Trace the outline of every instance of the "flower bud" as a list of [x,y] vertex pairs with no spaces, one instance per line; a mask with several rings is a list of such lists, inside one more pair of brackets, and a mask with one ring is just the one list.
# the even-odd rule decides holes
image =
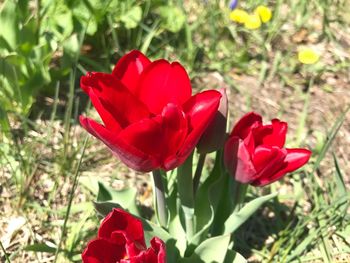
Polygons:
[[202,136],[197,146],[198,152],[202,154],[212,152],[222,148],[225,142],[226,136],[226,129],[228,109],[228,100],[226,90],[224,88],[217,90],[222,94],[219,107],[217,112],[214,118],[205,131]]

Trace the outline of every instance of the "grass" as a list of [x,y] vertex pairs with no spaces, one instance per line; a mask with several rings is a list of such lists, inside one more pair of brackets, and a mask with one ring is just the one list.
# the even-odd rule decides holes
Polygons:
[[[346,51],[350,43],[348,32],[350,22],[347,16],[346,1],[317,0],[309,1],[269,1],[268,6],[273,10],[273,19],[258,30],[250,31],[228,20],[227,2],[223,1],[174,1],[162,4],[163,10],[154,0],[134,1],[110,1],[100,5],[94,1],[44,1],[37,1],[32,13],[24,14],[22,27],[35,30],[41,39],[49,40],[53,48],[46,56],[52,57],[49,66],[50,82],[30,82],[41,86],[40,90],[29,94],[17,89],[33,80],[24,75],[20,66],[25,56],[27,65],[38,58],[25,48],[31,45],[38,48],[41,43],[26,40],[9,52],[0,41],[1,85],[16,89],[13,94],[0,92],[0,204],[3,208],[0,212],[1,262],[74,262],[80,260],[81,251],[96,232],[98,220],[91,201],[96,199],[98,178],[119,189],[129,184],[139,190],[138,200],[147,206],[150,202],[149,177],[129,170],[110,155],[100,143],[93,139],[85,141],[86,134],[76,121],[80,113],[87,111],[90,116],[94,114],[79,88],[79,77],[91,70],[108,72],[119,57],[130,49],[139,49],[154,59],[162,57],[181,61],[189,71],[196,90],[207,88],[225,87],[229,90],[231,123],[248,110],[255,110],[270,118],[279,117],[289,122],[289,147],[306,146],[314,151],[313,159],[306,168],[271,186],[282,191],[278,201],[271,202],[238,230],[235,247],[254,262],[346,262],[350,261],[349,196],[349,129],[347,113],[350,102],[348,71],[350,67],[350,59]],[[298,47],[313,46],[321,55],[321,61],[311,66],[301,65],[296,58]],[[240,7],[252,11],[261,1],[240,1]],[[179,29],[173,27],[166,19],[176,9]],[[26,95],[36,100],[28,112],[27,105],[21,104]],[[9,85],[13,79],[6,75],[8,64],[15,75],[14,86]],[[251,197],[268,189],[250,189]],[[142,10],[141,17],[137,17],[135,6]],[[4,8],[6,1],[0,5],[0,11]],[[64,27],[60,20],[68,21]],[[46,62],[46,58],[38,57]]]

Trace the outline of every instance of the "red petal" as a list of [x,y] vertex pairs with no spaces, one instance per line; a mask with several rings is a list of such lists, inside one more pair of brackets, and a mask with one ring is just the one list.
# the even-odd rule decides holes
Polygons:
[[200,93],[193,96],[183,105],[183,109],[185,113],[188,118],[188,135],[184,142],[182,147],[176,155],[177,161],[170,162],[166,165],[168,169],[172,169],[175,164],[178,165],[182,164],[191,153],[209,124],[211,122],[215,115],[219,106],[221,95],[218,91],[212,90],[208,90]]
[[97,239],[90,241],[87,247],[82,254],[82,259],[83,263],[97,263],[114,262],[118,262],[125,257],[126,252],[124,247],[122,246],[116,246],[118,245],[112,243],[107,240],[101,239]]
[[307,163],[312,153],[309,150],[305,149],[301,149],[295,148],[297,149],[286,149],[287,153],[286,158],[285,156],[283,167],[278,171],[269,177],[267,178],[261,178],[259,184],[263,186],[264,185],[277,181],[287,173],[292,172],[298,169]]
[[130,125],[119,134],[119,137],[128,144],[150,156],[152,156],[160,162],[163,158],[162,154],[164,145],[163,144],[163,138],[161,121],[161,117],[157,116],[156,118],[148,119],[144,119],[136,123]]
[[230,135],[231,136],[237,136],[243,139],[248,135],[250,130],[256,125],[258,124],[262,124],[262,117],[254,112],[250,112],[245,115],[237,122],[232,131]]
[[[134,122],[149,116],[150,114],[146,106],[135,97],[120,81],[111,74],[100,73],[94,72],[96,73],[89,73],[81,78],[81,87],[88,92],[88,93],[106,126],[110,129],[111,118],[110,116],[118,122],[121,127],[125,127]],[[91,97],[95,95],[95,98]]]
[[256,140],[257,145],[263,144],[262,145],[276,146],[280,148],[282,148],[283,147],[285,143],[288,126],[286,122],[282,122],[277,119],[273,119],[271,125],[265,125],[263,126],[254,133],[254,138],[255,136]]
[[[187,118],[182,110],[176,105],[170,103],[164,108],[162,113],[162,117],[163,141],[163,150],[164,154],[163,154],[165,158],[163,168],[168,171],[168,164],[173,162],[178,159],[175,156],[179,149],[183,144],[187,136],[188,130]],[[173,163],[177,166],[179,164]]]
[[[163,110],[162,115],[151,119],[145,119],[137,123],[132,124],[120,133],[120,137],[128,143],[155,158],[161,163],[168,162],[168,159],[176,153],[184,142],[187,135],[187,120],[185,115],[178,106],[170,103]],[[164,169],[168,170],[167,166],[162,165]]]
[[108,109],[105,109],[109,107],[105,107],[100,100],[97,96],[92,89],[89,92],[89,96],[93,105],[99,114],[103,122],[108,130],[115,132],[119,132],[121,129],[120,125],[118,121],[115,117],[117,116],[112,114]]
[[91,119],[80,116],[80,122],[83,127],[90,133],[99,139],[107,145],[111,150],[115,154],[128,166],[133,169],[138,171],[147,172],[151,171],[155,169],[159,168],[159,163],[151,156],[141,151],[133,146],[126,143],[126,142],[119,138],[118,134],[113,133],[106,129],[105,127]]
[[232,176],[238,181],[242,183],[250,183],[254,178],[257,174],[253,164],[251,160],[251,156],[244,142],[238,137],[234,136],[234,137],[229,138],[225,145],[224,152],[224,161],[226,168],[230,174]]
[[159,114],[167,103],[173,103],[179,105],[181,105],[190,98],[192,92],[191,87],[190,80],[184,68],[179,63],[175,62],[170,64],[167,60],[158,60],[149,65],[141,75],[139,85],[136,93],[140,100],[146,104],[149,110],[155,114]]
[[275,146],[269,146],[261,145],[256,148],[253,158],[253,162],[258,175],[254,179],[253,185],[260,185],[261,181],[271,177],[273,175],[284,166],[284,161],[286,157],[287,153],[286,149],[282,149]]
[[120,209],[113,209],[105,218],[102,222],[98,232],[98,237],[112,240],[112,236],[113,232],[118,231],[123,232],[128,242],[134,242],[140,244],[144,248],[146,247],[143,230],[142,222],[138,219],[134,217],[130,214]]
[[166,252],[165,245],[163,241],[156,237],[155,237],[151,239],[150,244],[151,242],[151,246],[145,253],[145,261],[143,262],[156,263],[165,263],[166,261]]
[[132,93],[135,93],[138,84],[139,78],[141,74],[144,70],[151,62],[144,54],[137,50],[133,50],[121,58],[116,65],[113,70],[112,75],[116,76]]

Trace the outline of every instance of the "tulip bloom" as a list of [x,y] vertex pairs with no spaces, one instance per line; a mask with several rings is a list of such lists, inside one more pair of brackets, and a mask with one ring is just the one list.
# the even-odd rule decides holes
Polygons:
[[116,263],[114,262],[126,263],[130,262],[137,263],[166,263],[166,256],[165,245],[163,241],[156,237],[155,237],[150,241],[151,247],[147,249],[144,237],[142,222],[128,213],[120,209],[113,209],[113,211],[108,214],[101,224],[98,233],[97,239],[90,241],[82,256],[83,263]]
[[285,141],[287,129],[287,123],[281,121],[277,119],[272,120],[271,124],[263,125],[261,116],[253,112],[251,112],[242,117],[234,127],[225,145],[224,154],[224,159],[225,165],[229,173],[238,181],[242,183],[248,183],[257,186],[264,186],[278,180],[284,175],[297,169],[307,163],[311,155],[310,151],[306,149],[293,149],[283,148]]
[[152,62],[139,51],[134,50],[121,58],[114,68],[112,74],[92,72],[81,78],[81,87],[89,96],[93,105],[98,112],[104,124],[100,124],[91,119],[81,116],[79,121],[85,129],[108,146],[114,154],[130,167],[139,171],[146,172],[158,169],[170,170],[182,164],[190,154],[208,125],[216,114],[220,101],[221,95],[218,91],[210,90],[191,96],[192,90],[190,80],[184,68],[177,62],[170,63],[163,59]]

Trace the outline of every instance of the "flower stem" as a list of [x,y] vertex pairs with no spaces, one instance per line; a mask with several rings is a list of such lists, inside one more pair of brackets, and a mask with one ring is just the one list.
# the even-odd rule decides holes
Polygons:
[[163,183],[160,172],[159,170],[156,170],[152,171],[154,187],[155,205],[156,212],[159,223],[162,227],[166,227],[167,226],[168,218],[168,211],[166,206],[165,193]]
[[199,155],[198,163],[196,169],[193,181],[193,191],[194,195],[196,194],[199,184],[201,175],[202,173],[203,168],[206,156],[206,154],[204,153]]

